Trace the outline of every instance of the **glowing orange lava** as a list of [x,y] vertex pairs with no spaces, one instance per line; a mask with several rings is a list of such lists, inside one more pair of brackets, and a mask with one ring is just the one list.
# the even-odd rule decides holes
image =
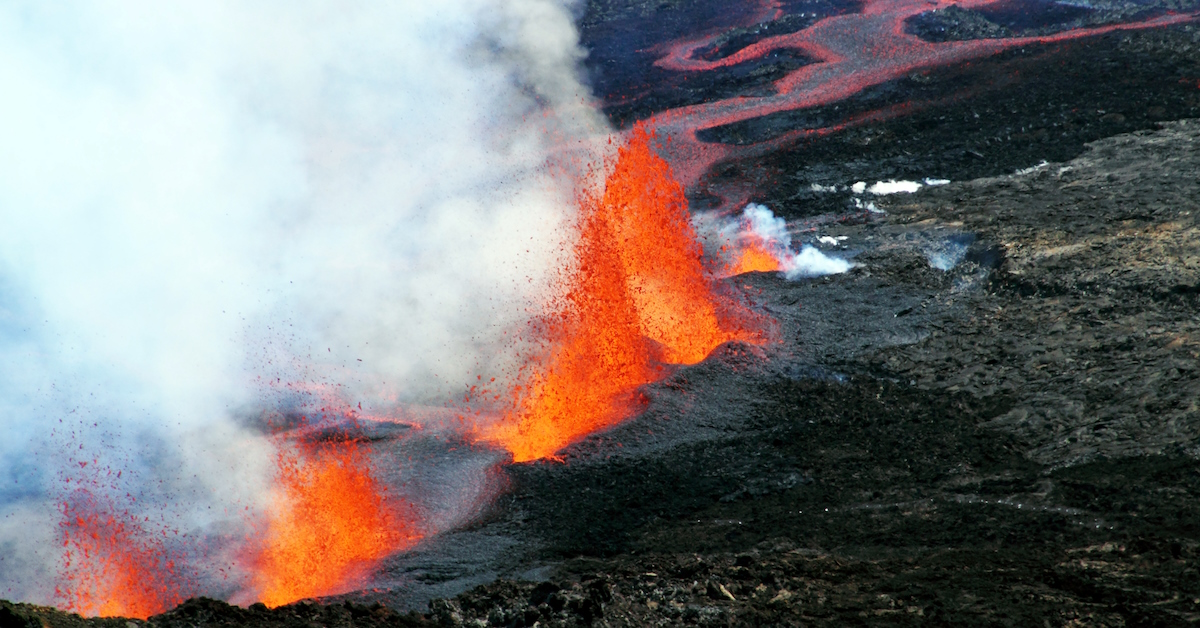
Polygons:
[[354,441],[336,442],[282,444],[278,453],[276,486],[278,490],[265,526],[262,543],[250,561],[254,568],[253,582],[258,598],[268,606],[275,607],[301,599],[343,592],[360,583],[382,558],[415,542],[420,536],[408,505],[400,500],[388,499],[386,487],[373,477],[365,454]]
[[553,348],[547,357],[527,366],[527,383],[513,392],[514,409],[486,435],[487,439],[498,442],[511,451],[515,461],[526,461],[550,455],[564,445],[588,433],[614,423],[626,414],[632,402],[627,393],[653,379],[650,363],[651,347],[642,334],[637,311],[627,288],[627,278],[612,245],[613,233],[595,204],[585,203],[581,223],[581,236],[575,250],[579,263],[573,272],[562,312],[542,330],[549,338]]
[[719,318],[712,280],[702,266],[703,251],[693,227],[683,187],[674,177],[670,167],[651,147],[653,134],[641,125],[633,129],[627,145],[619,148],[616,164],[606,180],[604,194],[599,207],[600,219],[611,226],[614,246],[627,276],[627,288],[637,309],[643,334],[663,346],[665,362],[693,364],[703,360],[717,345],[732,339],[751,340],[750,336]]
[[177,605],[188,595],[190,589],[177,572],[160,539],[145,532],[137,517],[127,512],[115,514],[115,509],[100,506],[97,500],[85,491],[77,491],[62,507],[63,518],[59,525],[63,547],[63,561],[56,593],[61,608],[86,616],[147,618]]
[[501,422],[484,430],[483,438],[506,447],[518,462],[546,457],[587,434],[619,422],[632,412],[636,387],[659,379],[664,369],[655,362],[692,364],[704,359],[715,347],[729,340],[760,341],[764,333],[732,313],[738,310],[720,299],[702,265],[702,250],[692,226],[683,189],[674,177],[668,164],[650,146],[654,134],[641,125],[634,127],[627,144],[618,148],[617,158],[599,198],[585,195],[580,204],[579,237],[574,250],[575,266],[566,273],[559,313],[540,331],[550,348],[546,354],[527,363],[525,385],[515,387],[510,408]]
[[756,239],[742,244],[736,261],[729,266],[727,273],[733,275],[754,271],[765,272],[777,271],[781,270],[781,266],[777,258]]

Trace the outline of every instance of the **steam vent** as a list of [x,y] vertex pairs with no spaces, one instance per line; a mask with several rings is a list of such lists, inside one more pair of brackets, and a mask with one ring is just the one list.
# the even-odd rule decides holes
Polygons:
[[508,0],[106,3],[68,1],[0,5],[0,593],[0,628],[775,626],[1200,626],[1200,0]]

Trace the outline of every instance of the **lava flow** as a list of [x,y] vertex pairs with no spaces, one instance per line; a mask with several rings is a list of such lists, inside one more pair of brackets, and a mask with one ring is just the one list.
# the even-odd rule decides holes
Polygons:
[[259,543],[247,561],[253,570],[252,585],[258,599],[271,608],[305,598],[339,593],[360,584],[379,560],[416,542],[421,536],[413,511],[407,503],[388,496],[387,489],[372,475],[366,454],[353,439],[337,442],[281,442],[278,446],[276,492]]
[[550,348],[544,356],[531,359],[524,369],[525,383],[512,391],[509,409],[501,422],[483,430],[482,438],[508,448],[517,462],[546,457],[587,434],[614,424],[633,412],[636,387],[658,380],[665,374],[661,362],[692,364],[704,359],[717,345],[732,340],[761,343],[766,337],[765,326],[718,293],[712,277],[703,269],[701,248],[691,223],[683,190],[667,163],[652,148],[653,133],[640,124],[631,131],[627,144],[618,148],[616,161],[606,179],[603,195],[582,195],[573,267],[565,273],[558,310],[545,324],[534,330]]
[[87,616],[148,618],[181,602],[191,589],[164,547],[163,539],[146,532],[141,524],[149,522],[105,503],[90,491],[78,489],[62,505],[62,518],[59,527],[63,550],[62,564],[56,595],[62,608]]
[[1033,44],[1059,42],[1121,30],[1140,29],[1194,21],[1197,16],[1172,13],[1139,21],[1070,30],[1048,35],[962,41],[928,42],[904,30],[907,18],[951,5],[967,8],[988,4],[991,0],[930,1],[926,0],[868,0],[861,12],[828,17],[798,32],[766,38],[720,60],[695,59],[694,52],[712,44],[721,33],[676,42],[656,64],[668,70],[695,72],[736,65],[785,49],[797,49],[818,62],[802,66],[775,83],[775,94],[762,97],[739,97],[671,110],[654,117],[652,123],[671,141],[669,158],[684,185],[692,185],[717,162],[759,155],[804,137],[826,134],[860,122],[873,121],[905,113],[906,107],[894,107],[828,127],[798,129],[772,140],[746,146],[705,143],[696,137],[696,131],[784,111],[810,108],[841,101],[871,86],[878,85],[922,69],[970,60]]

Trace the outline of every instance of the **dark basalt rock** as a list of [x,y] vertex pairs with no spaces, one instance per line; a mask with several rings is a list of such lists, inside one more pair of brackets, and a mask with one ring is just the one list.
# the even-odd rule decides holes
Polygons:
[[960,41],[992,38],[1042,36],[1078,28],[1100,26],[1150,18],[1170,12],[1185,13],[1196,11],[1200,6],[1195,0],[1155,0],[1133,3],[1101,0],[1094,2],[1073,2],[1049,0],[999,0],[983,6],[965,9],[956,5],[920,14],[907,20],[905,31],[931,42]]
[[[747,144],[895,103],[914,102],[907,114],[718,166],[689,194],[714,199],[727,181],[757,186],[756,198],[793,220],[796,240],[853,260],[857,267],[841,275],[790,282],[771,272],[742,275],[724,283],[779,320],[780,346],[756,352],[732,345],[646,389],[647,412],[562,452],[565,461],[506,466],[507,492],[472,524],[447,536],[446,544],[501,537],[517,548],[480,557],[467,550],[388,573],[405,587],[271,609],[198,599],[137,625],[175,626],[1004,625],[1186,625],[1200,621],[1200,268],[1200,120],[1200,89],[1200,28],[1183,25],[1018,50],[954,67],[932,68],[828,106],[706,130],[707,141]],[[703,55],[721,55],[804,20],[786,18],[762,27],[744,25],[747,2],[606,0],[590,2],[582,19],[589,66],[612,120],[623,125],[660,108],[765,86],[797,58],[778,58],[687,86],[652,68],[653,46],[715,28],[728,33]],[[1093,2],[1090,13],[1051,7],[1028,21],[999,4],[975,11],[948,9],[910,21],[910,28],[946,27],[953,37],[1002,36],[1112,17],[1117,9]],[[84,619],[47,608],[0,603],[0,628],[99,626],[133,628],[123,619]],[[955,180],[911,194],[874,198],[880,212],[851,214],[854,182],[930,176]],[[933,257],[951,248],[957,253],[936,268]],[[818,234],[845,238],[822,245]]]
[[250,626],[272,628],[309,628],[313,626],[324,626],[332,628],[429,628],[438,625],[425,615],[410,612],[401,614],[379,603],[367,605],[347,601],[336,604],[318,604],[309,600],[272,609],[258,603],[244,609],[221,601],[202,597],[189,599],[174,609],[146,620],[130,620],[122,618],[100,618],[86,619],[54,609],[22,604],[10,606],[0,601],[0,628],[80,628],[85,626],[93,628],[193,628],[211,626]]
[[927,70],[867,90],[845,101],[822,107],[783,112],[701,131],[699,139],[742,146],[778,137],[792,130],[837,124],[860,114],[905,102],[911,106],[905,115],[825,136],[800,141],[759,158],[719,165],[691,194],[720,196],[720,189],[730,183],[752,185],[756,191],[751,200],[764,203],[780,214],[795,218],[851,211],[851,194],[811,190],[811,185],[845,186],[854,182],[933,177],[960,180],[1006,174],[1044,161],[1067,161],[1083,152],[1085,144],[1114,134],[1154,128],[1165,119],[1200,117],[1200,67],[1196,51],[1200,49],[1200,30],[1194,24],[1145,31],[1111,34],[1063,44],[1032,46],[962,65]]

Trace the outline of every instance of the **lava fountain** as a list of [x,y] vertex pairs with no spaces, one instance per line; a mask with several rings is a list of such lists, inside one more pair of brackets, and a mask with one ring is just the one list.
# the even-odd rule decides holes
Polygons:
[[172,533],[164,528],[159,535],[150,534],[144,526],[150,520],[118,508],[95,492],[78,488],[61,504],[62,518],[59,529],[62,546],[62,567],[56,593],[59,607],[87,616],[148,618],[181,602],[193,589],[166,548],[164,541]]
[[584,211],[610,228],[613,246],[626,276],[626,288],[637,310],[641,333],[663,347],[663,360],[670,363],[693,364],[702,360],[718,345],[729,340],[751,341],[760,338],[757,332],[746,327],[735,317],[720,315],[722,299],[718,298],[711,276],[705,272],[702,263],[703,252],[692,224],[683,187],[674,177],[669,165],[650,146],[654,135],[642,125],[632,131],[628,145],[619,149],[616,164],[606,181],[603,197]]
[[736,261],[729,267],[728,274],[733,275],[751,272],[768,272],[779,271],[781,267],[779,262],[763,243],[751,240],[743,243]]
[[692,226],[684,191],[666,162],[653,150],[654,133],[639,124],[618,149],[601,194],[582,194],[579,201],[578,236],[573,252],[574,266],[564,271],[556,311],[531,329],[547,349],[542,355],[531,357],[522,370],[523,382],[512,389],[502,421],[483,429],[480,438],[508,448],[517,462],[547,457],[591,432],[608,427],[631,415],[637,403],[636,388],[662,378],[665,363],[692,364],[704,359],[716,346],[728,341],[765,342],[767,326],[720,292],[702,262],[703,252]]
[[388,489],[373,476],[367,454],[355,440],[319,441],[280,438],[277,443],[276,490],[264,523],[259,523],[260,535],[247,560],[252,572],[252,585],[256,598],[272,608],[305,598],[341,593],[362,583],[381,558],[410,546],[422,537],[416,513],[408,502],[388,496]]
[[721,247],[722,253],[732,254],[733,258],[726,266],[725,273],[730,276],[750,272],[770,272],[784,270],[779,258],[781,248],[787,250],[788,246],[782,246],[776,239],[757,230],[751,219],[743,216],[738,222],[737,240]]

